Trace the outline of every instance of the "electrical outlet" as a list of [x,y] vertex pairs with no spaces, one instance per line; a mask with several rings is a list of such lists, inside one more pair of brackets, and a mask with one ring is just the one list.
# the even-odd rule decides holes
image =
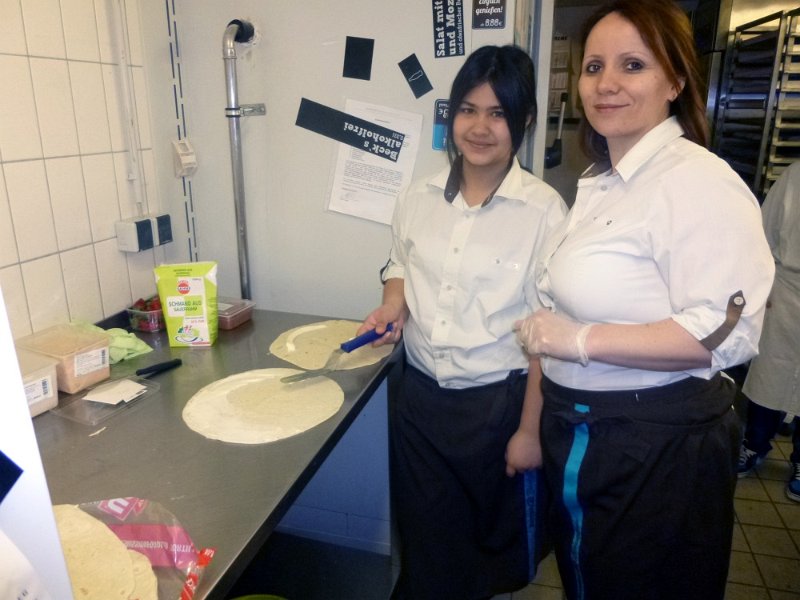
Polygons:
[[138,252],[149,249],[154,248],[154,232],[151,219],[144,217],[139,217],[120,221],[115,223],[115,229],[119,250],[127,252]]
[[156,235],[156,245],[162,245],[173,241],[173,237],[171,225],[171,219],[170,214],[156,215],[152,220],[153,224],[153,228]]
[[150,249],[173,241],[173,237],[171,225],[171,218],[169,214],[160,215],[146,215],[129,219],[115,223],[115,229],[118,242],[118,249],[127,252],[138,252]]

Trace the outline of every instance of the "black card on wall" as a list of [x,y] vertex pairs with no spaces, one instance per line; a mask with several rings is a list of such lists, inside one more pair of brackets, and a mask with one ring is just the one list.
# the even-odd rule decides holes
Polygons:
[[433,89],[433,87],[429,80],[416,55],[411,54],[400,62],[398,64],[410,87],[416,99]]
[[369,38],[364,38],[347,36],[346,43],[343,69],[342,73],[343,77],[366,80],[370,80],[371,76],[371,70],[374,48],[374,40]]

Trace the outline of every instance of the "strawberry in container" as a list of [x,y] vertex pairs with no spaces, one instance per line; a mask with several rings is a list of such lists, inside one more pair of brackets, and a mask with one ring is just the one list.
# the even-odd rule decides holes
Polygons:
[[160,299],[158,294],[146,299],[139,298],[131,307],[127,309],[131,329],[146,332],[153,332],[166,329]]

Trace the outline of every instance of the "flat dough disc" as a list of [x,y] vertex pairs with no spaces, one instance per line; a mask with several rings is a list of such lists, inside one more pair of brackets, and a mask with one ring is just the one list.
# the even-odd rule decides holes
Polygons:
[[[297,327],[283,333],[271,344],[269,349],[272,354],[305,370],[322,368],[333,351],[339,348],[342,343],[355,337],[361,322],[346,320],[328,320]],[[375,348],[368,344],[349,353],[344,353],[338,366],[341,370],[357,368],[377,363],[390,354],[394,346],[390,344]]]
[[65,557],[75,600],[129,600],[135,587],[134,568],[127,547],[104,523],[73,505],[54,505],[53,510]]
[[136,550],[127,550],[132,563],[135,583],[135,587],[130,596],[130,600],[158,600],[158,582],[149,559],[144,555]]
[[263,369],[242,372],[217,381],[202,388],[188,401],[183,411],[183,419],[191,429],[208,438],[234,443],[249,444],[267,443],[299,434],[330,418],[338,412],[344,401],[344,393],[337,383],[325,377],[318,377],[294,384],[282,384],[279,378],[298,373],[296,369]]

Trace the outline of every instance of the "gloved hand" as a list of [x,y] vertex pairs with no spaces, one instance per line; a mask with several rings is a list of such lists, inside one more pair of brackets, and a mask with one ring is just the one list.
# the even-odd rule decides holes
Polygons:
[[523,347],[529,355],[544,355],[572,362],[577,362],[584,366],[588,364],[589,359],[585,349],[585,341],[592,325],[573,321],[565,317],[558,315],[547,309],[540,309],[522,321],[516,322],[514,327],[517,332],[517,338]]

